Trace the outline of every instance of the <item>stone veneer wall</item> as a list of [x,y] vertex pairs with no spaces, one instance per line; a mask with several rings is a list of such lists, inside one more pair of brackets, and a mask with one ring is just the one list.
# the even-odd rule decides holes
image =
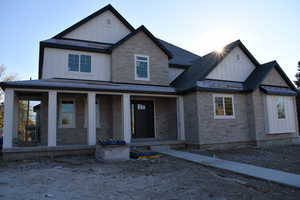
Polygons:
[[213,93],[205,92],[197,92],[197,105],[199,124],[199,143],[202,144],[227,143],[234,142],[240,142],[251,141],[251,134],[249,130],[249,127],[247,111],[247,99],[245,94],[234,94],[234,99],[235,119],[214,119],[213,98]]
[[199,144],[199,136],[200,138],[199,129],[199,120],[197,111],[198,111],[197,93],[195,92],[193,93],[191,93],[184,95],[184,120],[185,132],[186,142],[190,144]]
[[[120,46],[113,50],[112,55],[112,81],[117,82],[136,83],[158,85],[162,85],[169,86],[169,80],[168,75],[169,71],[168,64],[168,58],[164,52],[146,36],[146,34],[142,32],[138,33]],[[136,54],[149,56],[150,74],[150,80],[148,81],[135,80],[135,70],[134,55]]]
[[[58,94],[57,111],[57,145],[74,145],[87,144],[87,129],[85,123],[85,115],[86,95],[76,94]],[[102,140],[106,139],[113,138],[113,105],[112,100],[113,96],[105,95],[96,95],[100,100],[100,128],[97,128],[96,133],[97,139],[102,139]],[[59,99],[63,97],[75,99],[76,109],[75,107],[76,112],[75,117],[76,117],[75,128],[59,128]],[[48,133],[47,135],[48,119],[48,100],[47,95],[43,98],[43,102],[41,106],[41,135],[42,145],[47,145],[47,141]],[[121,127],[120,123],[116,123],[115,127]]]
[[[271,134],[267,134],[266,108],[265,99],[266,95],[258,89],[253,92],[245,94],[241,93],[236,93],[232,94],[234,97],[235,119],[214,119],[213,100],[213,92],[195,92],[184,95],[185,121],[185,130],[187,143],[192,144],[204,145],[217,144],[227,144],[251,142],[255,142],[259,145],[280,144],[289,144],[298,142],[299,140],[297,132],[293,133]],[[298,124],[296,129],[298,130]]]

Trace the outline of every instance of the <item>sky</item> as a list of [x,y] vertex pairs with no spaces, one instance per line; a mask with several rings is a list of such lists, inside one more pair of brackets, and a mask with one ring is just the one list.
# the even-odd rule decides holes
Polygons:
[[297,64],[300,59],[300,1],[296,0],[208,0],[152,0],[142,0],[47,0],[0,0],[0,65],[3,64],[7,69],[8,74],[17,74],[20,80],[38,78],[38,63],[39,41],[51,38],[58,33],[108,4],[112,4],[128,22],[136,28],[144,24],[155,36],[202,56],[221,47],[239,38],[248,49],[261,64],[275,59],[293,81],[297,68]]

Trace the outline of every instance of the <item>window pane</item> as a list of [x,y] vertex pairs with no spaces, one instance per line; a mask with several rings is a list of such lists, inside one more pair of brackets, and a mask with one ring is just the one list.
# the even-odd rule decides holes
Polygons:
[[136,58],[137,60],[146,61],[148,60],[148,57],[136,56]]
[[62,101],[62,103],[61,108],[63,113],[69,112],[67,113],[73,113],[75,109],[74,108],[74,103],[71,101]]
[[233,105],[232,98],[230,97],[226,97],[224,98],[225,108],[225,114],[228,116],[232,116],[233,114]]
[[142,78],[148,78],[148,70],[147,72],[148,68],[148,63],[146,62],[136,61],[136,66],[137,70],[136,68],[137,72],[137,77]]
[[224,110],[223,101],[223,97],[215,97],[215,114],[218,115],[224,115]]
[[73,113],[62,113],[62,125],[71,125],[73,121]]
[[285,112],[284,101],[283,97],[278,97],[277,100],[277,107],[278,119],[285,119]]
[[91,72],[91,56],[83,55],[81,55],[80,58],[80,71],[83,72]]
[[79,71],[79,57],[78,55],[70,54],[69,53],[68,62],[68,67],[69,71]]

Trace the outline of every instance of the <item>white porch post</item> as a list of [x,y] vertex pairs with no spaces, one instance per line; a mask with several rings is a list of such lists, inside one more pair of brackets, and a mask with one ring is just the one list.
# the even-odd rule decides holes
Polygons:
[[181,96],[177,97],[176,101],[177,105],[177,136],[178,140],[185,140],[185,134],[184,117],[184,105],[183,98],[184,97]]
[[122,97],[122,111],[123,117],[122,115],[123,123],[123,139],[126,143],[130,143],[131,141],[131,120],[130,103],[130,95],[128,94],[123,94]]
[[55,91],[49,91],[48,96],[48,146],[56,146],[56,141],[57,123],[57,92]]
[[88,145],[96,145],[96,95],[94,92],[90,92],[89,94],[88,92],[88,135],[87,142],[88,140]]
[[14,124],[13,126],[14,118],[13,120],[14,116],[14,90],[9,88],[5,90],[4,112],[4,120],[3,139],[3,149],[8,148],[12,148],[13,130]]

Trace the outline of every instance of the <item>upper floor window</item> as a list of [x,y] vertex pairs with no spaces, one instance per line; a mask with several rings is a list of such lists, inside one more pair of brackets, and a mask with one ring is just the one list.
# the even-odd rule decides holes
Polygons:
[[150,80],[149,67],[149,56],[135,55],[135,79],[138,80]]
[[233,96],[231,95],[223,95],[215,94],[214,96],[213,94],[214,104],[214,118],[217,119],[223,119],[234,118],[234,109]]
[[285,119],[285,113],[284,98],[282,97],[277,97],[277,105],[276,103],[277,111],[277,118],[280,119]]
[[69,54],[68,61],[68,69],[69,71],[80,72],[91,72],[91,56],[87,55],[83,55]]

